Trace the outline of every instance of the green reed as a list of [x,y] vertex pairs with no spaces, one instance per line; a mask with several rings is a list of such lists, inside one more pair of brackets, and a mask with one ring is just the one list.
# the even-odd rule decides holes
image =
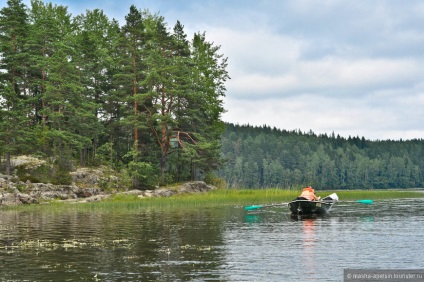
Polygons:
[[[123,210],[136,210],[150,208],[197,208],[206,207],[233,206],[237,207],[247,205],[281,203],[288,202],[300,195],[301,190],[265,189],[252,189],[230,190],[223,189],[221,190],[215,190],[205,193],[198,193],[178,195],[170,197],[137,198],[137,195],[128,195],[118,194],[100,202],[84,203],[71,203],[52,201],[45,204],[15,207],[12,209],[61,210],[81,210],[85,211],[96,210],[114,211]],[[416,190],[329,190],[324,191],[320,190],[315,193],[322,198],[332,193],[336,193],[339,197],[340,201],[349,200],[370,199],[374,200],[387,199],[415,198],[424,197],[424,192]]]

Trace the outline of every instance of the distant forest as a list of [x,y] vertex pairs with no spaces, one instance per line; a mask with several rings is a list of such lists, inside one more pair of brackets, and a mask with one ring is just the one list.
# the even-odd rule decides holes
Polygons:
[[424,187],[424,139],[397,141],[392,140],[372,141],[357,137],[344,138],[334,134],[330,136],[325,134],[318,136],[311,131],[307,132],[282,130],[266,126],[256,127],[245,125],[226,124],[226,128],[222,140],[222,154],[227,163],[219,172],[219,176],[223,178],[231,188],[268,188],[272,187],[295,188],[306,185],[311,185],[318,189],[364,189],[405,188]]

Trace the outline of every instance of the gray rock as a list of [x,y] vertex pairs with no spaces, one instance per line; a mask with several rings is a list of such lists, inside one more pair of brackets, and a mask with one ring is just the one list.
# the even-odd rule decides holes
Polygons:
[[216,189],[216,187],[209,185],[202,181],[196,181],[192,182],[189,182],[185,183],[178,187],[178,190],[181,192],[191,193],[202,192],[208,192],[208,191]]
[[112,195],[97,195],[95,196],[94,196],[84,199],[86,202],[96,202],[101,201],[105,199],[110,197]]
[[[105,178],[95,176],[97,171],[90,169],[80,169],[78,173],[73,174],[74,184],[70,185],[55,185],[48,183],[30,183],[28,180],[26,183],[20,182],[10,182],[8,188],[0,187],[0,205],[6,205],[10,206],[14,205],[38,203],[43,201],[54,200],[60,200],[70,202],[93,202],[100,201],[111,196],[110,193],[106,193],[99,188],[97,181],[104,181]],[[121,193],[123,194],[136,195],[140,198],[153,197],[170,197],[178,194],[193,193],[200,193],[207,192],[216,188],[201,181],[188,182],[178,186],[157,188],[153,190],[132,190]],[[4,186],[5,182],[0,179],[1,186]],[[17,190],[18,185],[23,193]],[[82,183],[82,187],[77,186],[78,183]]]
[[32,183],[27,186],[26,192],[32,197],[45,200],[54,199],[66,199],[77,198],[77,194],[80,193],[80,189],[76,186],[72,185],[57,185],[41,183]]
[[38,203],[38,201],[34,198],[27,194],[18,193],[17,196],[17,197],[22,204],[31,204]]
[[22,203],[19,199],[16,193],[0,193],[0,205],[11,206],[21,205]]

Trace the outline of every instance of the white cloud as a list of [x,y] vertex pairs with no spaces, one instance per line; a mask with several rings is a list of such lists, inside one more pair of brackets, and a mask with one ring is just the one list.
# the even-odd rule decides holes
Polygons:
[[400,83],[406,80],[410,81],[411,78],[418,79],[421,67],[415,62],[411,60],[359,58],[355,60],[350,58],[335,58],[332,57],[314,61],[300,62],[295,71],[304,85],[308,85],[309,88],[321,89],[324,88],[330,93],[334,88],[340,89],[341,88],[353,90],[356,88],[362,89],[378,87],[385,87]]
[[[276,99],[252,100],[245,100],[226,98],[224,103],[233,110],[224,114],[224,120],[229,122],[259,126],[266,124],[270,126],[288,130],[300,129],[304,131],[313,130],[316,134],[333,133],[346,137],[351,136],[357,136],[375,140],[392,139],[403,139],[420,138],[424,132],[424,128],[418,124],[411,127],[406,126],[415,123],[410,118],[410,107],[399,107],[397,95],[389,98],[389,103],[384,103],[373,96],[369,100],[352,98],[340,99],[333,97],[329,97],[309,95],[301,95]],[[418,95],[420,103],[424,102],[424,95]]]
[[211,28],[207,33],[207,37],[215,42],[223,42],[221,46],[223,54],[229,57],[229,69],[232,80],[228,82],[229,95],[249,97],[257,96],[262,98],[267,96],[284,95],[302,92],[319,92],[326,95],[341,95],[334,90],[353,92],[357,90],[362,91],[382,87],[392,87],[404,83],[414,83],[421,78],[421,67],[420,62],[411,58],[392,58],[343,56],[339,55],[327,56],[314,59],[309,59],[302,56],[304,52],[309,50],[315,43],[283,35],[274,34],[259,30],[241,33],[227,28]]

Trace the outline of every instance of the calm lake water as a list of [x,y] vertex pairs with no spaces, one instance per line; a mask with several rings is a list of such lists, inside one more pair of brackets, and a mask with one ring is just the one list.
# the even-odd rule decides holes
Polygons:
[[253,212],[245,212],[242,207],[152,210],[94,211],[69,211],[63,212],[41,211],[31,212],[0,210],[0,281],[224,281],[343,281],[343,269],[349,268],[384,269],[424,269],[424,199],[379,201],[370,206],[356,203],[337,203],[329,216],[318,218],[292,218],[286,208],[270,208]]

